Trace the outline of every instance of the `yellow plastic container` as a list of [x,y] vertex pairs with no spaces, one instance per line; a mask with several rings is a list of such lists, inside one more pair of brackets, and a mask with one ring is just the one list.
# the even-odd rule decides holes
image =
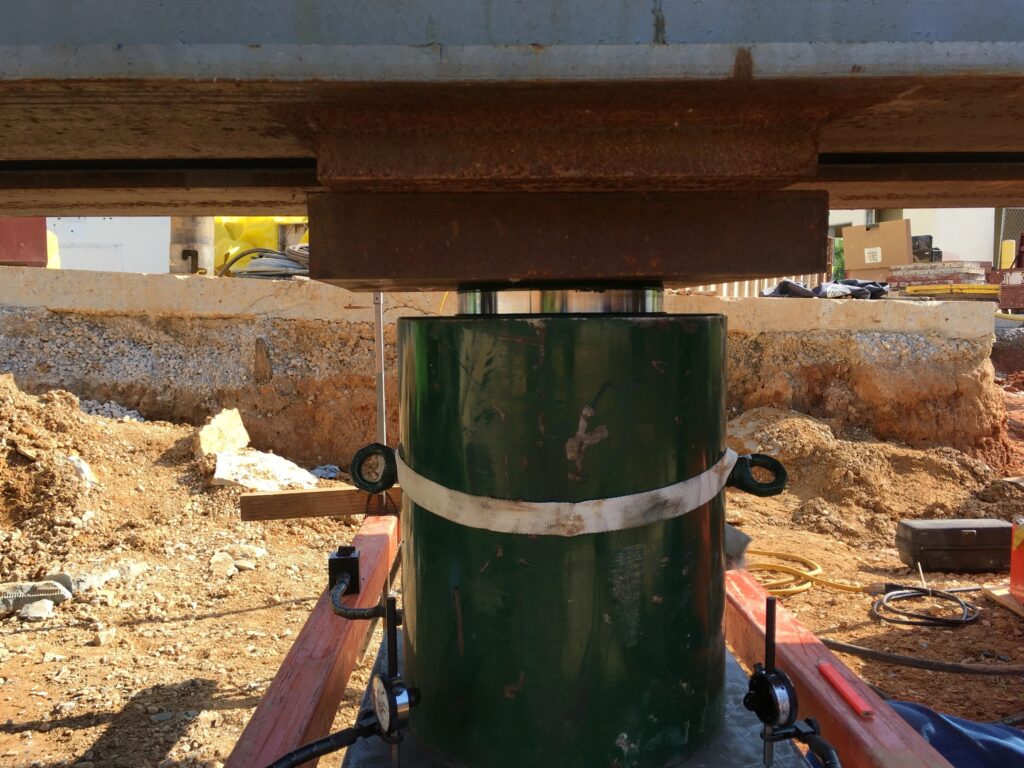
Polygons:
[[[219,270],[225,263],[239,252],[253,248],[279,249],[279,226],[289,224],[308,224],[307,217],[287,216],[257,217],[223,216],[215,217],[214,226],[215,253],[214,258],[214,269]],[[232,270],[244,266],[252,257],[245,257],[232,265]],[[303,237],[302,242],[308,242],[308,231]]]
[[1008,269],[1012,268],[1016,255],[1017,243],[1011,239],[1001,241],[1000,254],[1000,269]]

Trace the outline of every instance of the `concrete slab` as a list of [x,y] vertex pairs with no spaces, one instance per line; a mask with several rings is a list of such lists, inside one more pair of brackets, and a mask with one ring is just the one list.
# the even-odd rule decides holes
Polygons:
[[862,331],[866,332],[934,334],[947,339],[980,339],[994,334],[995,307],[989,302],[914,302],[894,300],[833,300],[755,297],[734,299],[700,295],[667,294],[665,304],[666,311],[673,313],[721,313],[727,316],[730,333],[791,333],[821,331]]
[[[352,292],[322,283],[306,280],[267,280],[180,275],[102,272],[79,270],[44,270],[0,266],[0,306],[43,308],[56,312],[72,312],[91,315],[162,315],[176,317],[260,317],[269,319],[373,322],[372,294]],[[444,294],[388,293],[385,318],[388,323],[403,315],[438,314]],[[444,304],[448,314],[454,313],[456,303],[454,297]]]

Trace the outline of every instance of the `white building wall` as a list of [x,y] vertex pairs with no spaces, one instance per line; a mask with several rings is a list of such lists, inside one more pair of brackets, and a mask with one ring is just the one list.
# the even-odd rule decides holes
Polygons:
[[170,217],[52,217],[47,219],[47,228],[58,237],[61,269],[77,269],[98,271],[164,273],[169,271]]
[[934,247],[942,249],[944,262],[956,260],[991,262],[994,256],[995,218],[995,208],[949,208],[945,209],[904,209],[903,217],[911,220],[911,235],[932,235]]
[[866,224],[868,220],[868,211],[864,209],[838,209],[829,211],[829,227],[856,226],[862,226]]

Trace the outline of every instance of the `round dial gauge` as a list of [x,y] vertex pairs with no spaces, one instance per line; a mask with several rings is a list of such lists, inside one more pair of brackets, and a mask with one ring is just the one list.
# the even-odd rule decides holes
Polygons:
[[392,716],[392,706],[391,695],[381,675],[375,675],[371,683],[373,708],[381,729],[385,734],[390,731]]

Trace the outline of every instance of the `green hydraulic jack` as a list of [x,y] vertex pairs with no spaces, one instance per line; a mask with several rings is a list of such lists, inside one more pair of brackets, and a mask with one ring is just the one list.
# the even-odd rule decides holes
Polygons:
[[[400,440],[397,452],[377,444],[361,451],[351,470],[356,484],[375,493],[398,479],[402,487],[402,610],[389,621],[389,638],[402,623],[401,676],[391,648],[366,699],[389,726],[394,712],[402,711],[399,733],[364,724],[365,734],[381,734],[393,743],[386,757],[349,752],[345,765],[360,768],[400,764],[412,768],[646,768],[721,764],[696,762],[723,738],[727,657],[721,624],[724,605],[724,487],[730,483],[760,495],[778,493],[786,483],[783,467],[767,457],[737,457],[725,444],[726,322],[722,315],[669,315],[662,312],[662,291],[653,287],[583,290],[462,291],[455,317],[402,318],[398,324]],[[740,738],[761,749],[754,717]],[[752,462],[770,469],[772,480],[759,483],[751,471]],[[373,478],[366,468],[375,455],[384,463]]]

